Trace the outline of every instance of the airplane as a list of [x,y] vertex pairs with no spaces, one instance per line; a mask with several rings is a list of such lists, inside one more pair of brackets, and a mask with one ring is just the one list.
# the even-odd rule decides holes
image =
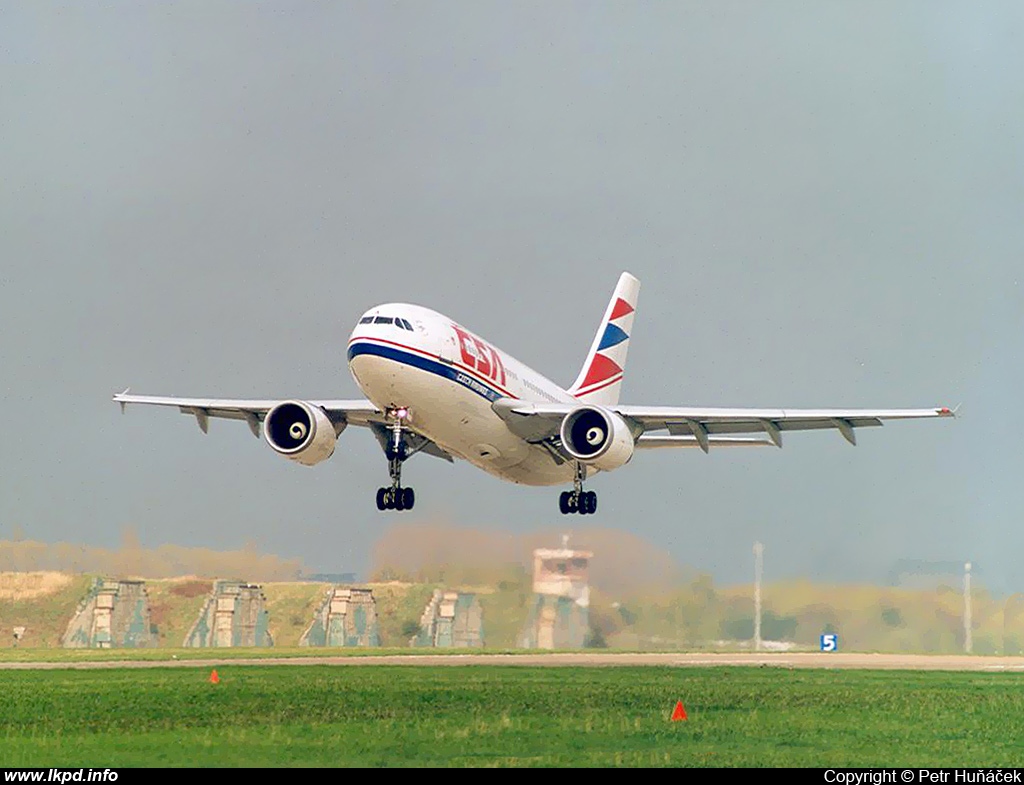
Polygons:
[[595,514],[598,496],[583,485],[593,473],[614,471],[628,463],[637,450],[656,448],[699,448],[781,446],[784,431],[835,429],[853,446],[857,427],[880,426],[884,420],[950,417],[957,413],[947,407],[919,409],[789,409],[721,408],[627,405],[618,403],[641,283],[631,274],[623,271],[607,305],[581,370],[573,383],[564,389],[446,316],[422,306],[397,302],[378,305],[362,315],[348,338],[348,368],[366,398],[354,400],[253,400],[130,395],[130,388],[113,396],[123,413],[127,404],[170,406],[195,417],[202,432],[207,433],[209,417],[242,420],[278,454],[309,467],[331,458],[339,436],[349,426],[367,427],[381,444],[392,482],[375,492],[378,510],[411,510],[416,500],[413,488],[401,485],[403,463],[419,452],[449,461],[461,459],[505,481],[532,486],[573,485],[558,496],[561,514]]

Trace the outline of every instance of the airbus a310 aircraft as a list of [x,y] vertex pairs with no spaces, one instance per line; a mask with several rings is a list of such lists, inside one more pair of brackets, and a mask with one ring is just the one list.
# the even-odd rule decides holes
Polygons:
[[402,487],[402,464],[419,451],[448,461],[461,458],[502,479],[531,486],[573,484],[558,500],[561,513],[591,514],[597,510],[596,492],[584,490],[584,482],[593,472],[612,471],[628,463],[637,449],[693,446],[707,453],[712,447],[781,446],[784,431],[834,429],[855,445],[855,428],[881,425],[885,419],[912,419],[954,416],[950,408],[868,410],[846,409],[751,409],[622,405],[619,400],[640,282],[626,271],[620,277],[576,381],[565,390],[444,315],[417,305],[390,302],[370,309],[360,318],[348,340],[348,366],[366,400],[252,400],[140,396],[125,391],[112,397],[117,403],[172,406],[195,416],[204,434],[210,417],[242,420],[277,453],[306,466],[316,465],[333,455],[338,437],[348,425],[369,428],[380,443],[388,462],[391,484],[376,491],[377,509],[412,510],[415,499],[412,487]]

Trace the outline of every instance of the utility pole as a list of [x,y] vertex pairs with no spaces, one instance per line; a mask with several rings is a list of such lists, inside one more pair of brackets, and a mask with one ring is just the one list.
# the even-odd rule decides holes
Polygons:
[[754,647],[757,652],[761,649],[761,583],[763,567],[763,544],[759,542],[755,542],[753,549],[755,560],[755,584],[754,601],[755,605],[754,620]]
[[964,612],[963,617],[965,638],[964,639],[964,645],[965,653],[971,654],[972,650],[972,630],[971,607],[971,562],[965,562],[964,585]]

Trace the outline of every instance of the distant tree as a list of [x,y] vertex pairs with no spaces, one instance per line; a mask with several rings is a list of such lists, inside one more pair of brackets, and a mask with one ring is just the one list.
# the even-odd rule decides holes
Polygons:
[[754,637],[754,624],[752,616],[739,618],[723,619],[720,626],[721,636],[728,640],[748,640]]
[[602,632],[598,627],[592,626],[589,631],[585,639],[584,644],[584,648],[607,648],[608,645]]
[[904,622],[902,615],[898,609],[894,607],[887,607],[882,610],[881,615],[881,620],[889,627],[895,628],[902,626]]
[[[783,617],[777,616],[773,611],[767,611],[762,614],[761,631],[761,639],[766,640],[792,640],[796,632],[798,621],[796,617],[789,616]],[[723,638],[733,640],[748,640],[754,637],[754,620],[752,616],[742,616],[724,619],[720,627]]]
[[762,638],[769,640],[792,640],[796,632],[798,621],[795,617],[789,616],[785,617],[781,617],[770,611],[763,614],[762,623]]
[[403,638],[408,639],[419,635],[421,631],[421,626],[419,622],[414,620],[406,620],[401,627],[401,631]]

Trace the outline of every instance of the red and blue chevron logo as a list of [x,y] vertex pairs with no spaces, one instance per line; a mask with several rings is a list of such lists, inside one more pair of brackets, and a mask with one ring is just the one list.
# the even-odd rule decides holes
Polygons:
[[613,359],[613,355],[620,354],[614,350],[629,339],[625,322],[630,321],[627,317],[633,313],[634,308],[622,298],[617,298],[594,356],[588,368],[579,390],[587,390],[591,387],[606,382],[623,373],[622,367]]

